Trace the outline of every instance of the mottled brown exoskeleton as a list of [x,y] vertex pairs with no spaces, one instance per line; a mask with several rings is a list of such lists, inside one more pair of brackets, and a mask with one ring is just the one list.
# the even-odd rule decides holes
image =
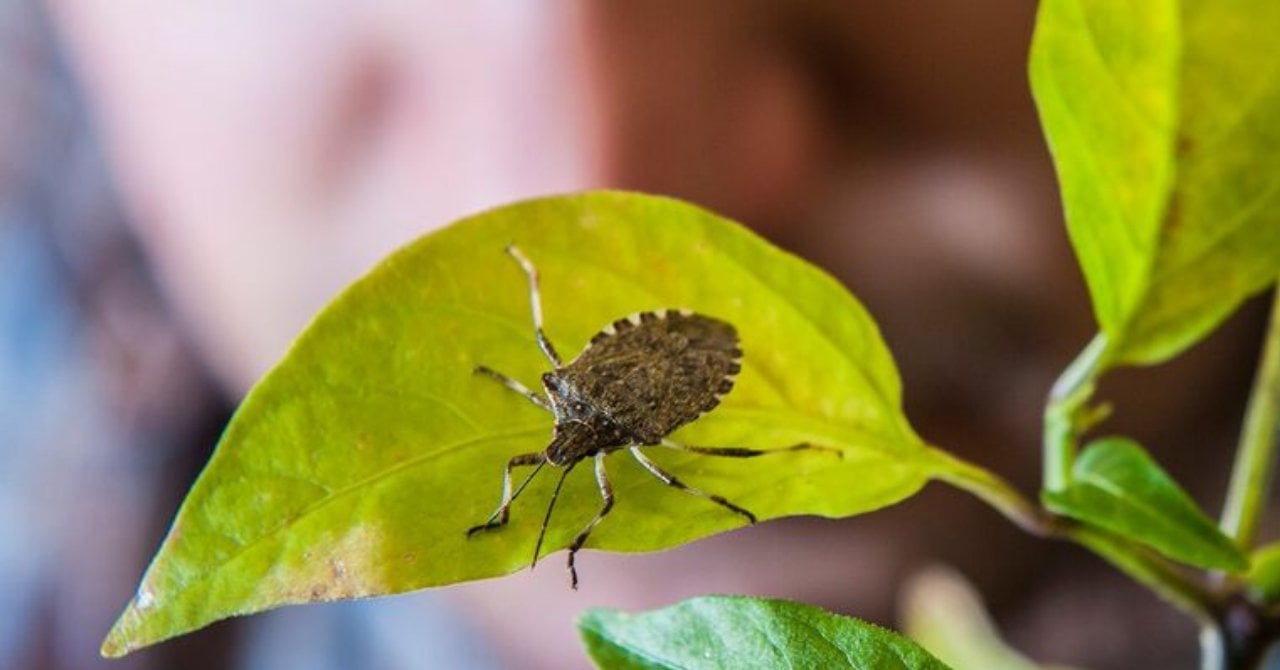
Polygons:
[[[575,359],[565,365],[544,333],[536,267],[513,245],[506,249],[528,276],[536,341],[554,369],[541,375],[546,397],[535,393],[516,380],[482,365],[475,372],[491,377],[555,416],[553,439],[544,451],[517,455],[505,465],[501,504],[485,523],[469,528],[467,536],[506,525],[512,503],[545,464],[564,468],[549,503],[534,550],[534,565],[562,483],[577,463],[593,457],[603,505],[596,515],[569,545],[568,562],[572,587],[577,588],[575,556],[597,524],[611,511],[614,498],[605,467],[605,456],[626,448],[640,464],[662,482],[712,501],[754,523],[756,515],[720,496],[692,488],[658,466],[641,451],[642,447],[658,446],[716,456],[743,457],[812,448],[805,444],[769,451],[732,447],[702,447],[679,444],[666,438],[674,430],[714,408],[732,388],[741,364],[742,353],[734,326],[723,321],[684,310],[662,310],[640,313],[606,326]],[[511,485],[511,471],[519,466],[537,466],[513,492]]]

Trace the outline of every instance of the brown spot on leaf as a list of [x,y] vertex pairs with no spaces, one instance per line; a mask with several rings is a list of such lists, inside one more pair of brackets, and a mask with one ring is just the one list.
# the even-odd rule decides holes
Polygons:
[[1195,150],[1195,140],[1184,134],[1180,134],[1176,137],[1175,144],[1175,154],[1178,159],[1183,159],[1190,155]]
[[340,599],[388,593],[380,559],[383,554],[383,533],[376,525],[362,524],[322,538],[295,554],[295,559],[277,562],[275,569],[264,578],[267,588],[263,590],[261,606],[266,607],[287,603]]

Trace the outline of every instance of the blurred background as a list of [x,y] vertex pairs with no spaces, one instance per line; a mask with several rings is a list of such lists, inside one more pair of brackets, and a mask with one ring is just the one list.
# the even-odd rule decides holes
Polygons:
[[[289,608],[216,626],[110,663],[96,657],[100,640],[127,599],[233,407],[326,299],[393,248],[461,216],[527,196],[607,186],[679,196],[739,220],[839,276],[875,314],[903,372],[908,414],[925,437],[1005,474],[1027,492],[1038,484],[1039,413],[1048,385],[1093,333],[1087,298],[1063,229],[1051,165],[1039,131],[1024,72],[1035,4],[1016,0],[845,1],[671,0],[350,3],[331,1],[171,3],[154,0],[0,0],[0,668],[586,668],[571,621],[586,607],[654,608],[709,591],[790,597],[891,625],[902,580],[932,561],[949,563],[975,582],[1010,640],[1034,658],[1095,668],[1196,668],[1194,626],[1082,550],[1025,537],[977,501],[939,485],[888,511],[850,520],[792,519],[730,533],[657,555],[590,554],[583,591],[571,593],[557,564],[499,580],[373,601]],[[1108,428],[1138,436],[1213,514],[1218,511],[1263,319],[1253,304],[1213,338],[1170,366],[1118,374],[1104,390],[1120,410]]]

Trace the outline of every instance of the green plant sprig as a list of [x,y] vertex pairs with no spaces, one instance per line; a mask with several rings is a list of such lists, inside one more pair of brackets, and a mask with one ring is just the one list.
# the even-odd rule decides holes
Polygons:
[[1280,444],[1280,290],[1273,297],[1270,320],[1258,368],[1248,402],[1242,431],[1221,520],[1222,530],[1235,539],[1242,548],[1249,549],[1254,546],[1261,513],[1269,492],[1271,480],[1275,469],[1277,448]]

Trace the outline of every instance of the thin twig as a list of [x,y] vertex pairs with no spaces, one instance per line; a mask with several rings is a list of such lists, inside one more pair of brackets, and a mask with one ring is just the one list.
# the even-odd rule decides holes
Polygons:
[[1254,545],[1261,510],[1266,499],[1274,466],[1277,446],[1280,442],[1280,291],[1275,291],[1270,323],[1247,409],[1227,497],[1220,524],[1221,528],[1247,550]]
[[1061,491],[1069,485],[1077,448],[1077,440],[1082,429],[1079,421],[1081,412],[1085,411],[1092,396],[1097,376],[1105,364],[1105,357],[1108,353],[1108,341],[1104,335],[1098,334],[1066,369],[1054,384],[1047,400],[1044,416],[1043,473],[1043,489],[1051,491]]

